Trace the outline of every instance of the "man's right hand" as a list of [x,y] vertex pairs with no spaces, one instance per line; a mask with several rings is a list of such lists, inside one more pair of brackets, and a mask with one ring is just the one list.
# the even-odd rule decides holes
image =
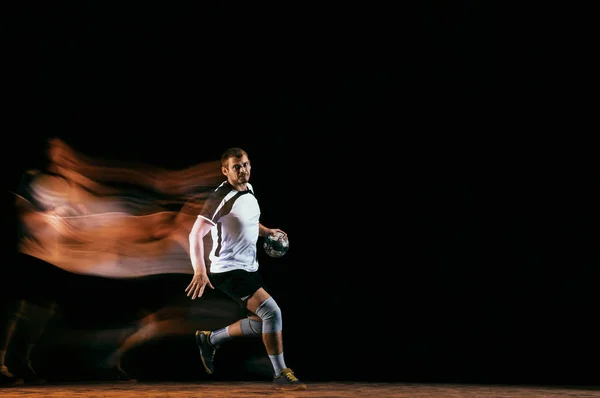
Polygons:
[[197,298],[202,296],[207,285],[212,289],[214,288],[209,279],[207,273],[195,273],[190,283],[185,290],[187,292],[187,296],[193,300]]

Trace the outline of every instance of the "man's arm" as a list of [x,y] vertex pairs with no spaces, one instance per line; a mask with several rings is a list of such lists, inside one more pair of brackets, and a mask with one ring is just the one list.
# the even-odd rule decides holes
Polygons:
[[204,217],[198,216],[189,235],[190,255],[192,266],[194,270],[194,275],[191,282],[186,289],[187,295],[194,299],[202,296],[206,285],[213,289],[213,287],[208,277],[208,274],[204,257],[204,249],[203,238],[210,230],[214,225]]
[[205,274],[207,273],[204,256],[204,248],[203,239],[213,226],[214,225],[204,218],[199,216],[196,219],[192,227],[192,229],[189,235],[190,253],[191,262],[195,273],[200,273]]

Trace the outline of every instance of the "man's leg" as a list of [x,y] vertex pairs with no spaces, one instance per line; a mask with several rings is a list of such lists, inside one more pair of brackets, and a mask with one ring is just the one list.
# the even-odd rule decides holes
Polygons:
[[212,331],[202,331],[198,330],[196,333],[196,341],[200,351],[202,361],[205,369],[208,374],[214,373],[214,358],[217,348],[223,343],[229,340],[239,337],[260,336],[262,333],[262,321],[257,315],[251,315],[246,318],[241,319],[223,328]]
[[236,322],[226,327],[213,332],[201,331],[196,331],[196,337],[205,369],[211,375],[213,370],[214,355],[219,345],[233,338],[245,336],[261,336],[273,368],[275,377],[274,381],[280,388],[299,389],[305,389],[306,385],[300,382],[294,375],[291,369],[286,366],[283,353],[282,320],[281,311],[276,302],[264,288],[260,288],[246,301],[246,308],[254,315]]
[[261,287],[253,296],[248,299],[247,306],[248,310],[257,315],[261,320],[263,324],[262,333],[262,339],[269,357],[272,363],[274,370],[274,374],[277,375],[284,369],[286,369],[283,353],[282,322],[281,311],[273,298]]
[[23,301],[21,303],[20,312],[23,324],[25,328],[24,332],[26,337],[24,350],[20,359],[20,363],[18,371],[19,376],[23,378],[25,382],[43,382],[34,369],[31,363],[31,356],[33,351],[39,340],[45,331],[49,321],[55,316],[57,304],[54,301],[41,304],[35,304],[31,302]]
[[268,355],[274,370],[274,383],[278,388],[292,390],[306,389],[307,386],[296,378],[292,370],[286,366],[284,356],[282,330],[283,324],[281,311],[274,299],[261,287],[248,301],[247,308],[261,318],[263,325],[262,338]]
[[185,309],[165,306],[154,312],[144,311],[145,315],[137,322],[137,326],[135,330],[127,329],[127,334],[122,338],[119,346],[106,360],[106,365],[115,369],[118,380],[135,382],[137,380],[130,377],[121,366],[121,360],[127,352],[146,343],[151,340],[160,337],[170,335],[186,335],[189,331],[190,326],[188,322],[185,318],[186,313]]
[[7,324],[1,336],[0,347],[0,384],[8,384],[16,382],[17,378],[9,371],[6,360],[7,354],[12,342],[14,336],[18,321],[20,318],[20,310],[23,305],[23,301],[17,302],[17,308],[8,308],[5,316],[7,320]]

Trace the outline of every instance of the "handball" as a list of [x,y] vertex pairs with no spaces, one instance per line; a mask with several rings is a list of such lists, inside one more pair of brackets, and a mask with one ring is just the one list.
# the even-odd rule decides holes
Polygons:
[[279,258],[286,254],[289,248],[289,241],[287,236],[280,232],[274,233],[276,234],[266,236],[264,240],[263,247],[267,255],[274,258]]

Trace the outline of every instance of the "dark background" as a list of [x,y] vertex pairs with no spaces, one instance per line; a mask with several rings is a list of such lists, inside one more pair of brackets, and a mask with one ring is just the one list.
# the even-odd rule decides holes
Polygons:
[[[569,91],[583,79],[564,59],[576,60],[577,54],[557,28],[530,10],[517,10],[495,2],[428,2],[398,8],[354,6],[278,8],[237,6],[213,8],[183,4],[86,2],[48,5],[29,3],[6,14],[5,100],[4,153],[6,188],[13,190],[23,169],[42,163],[45,141],[58,136],[78,150],[101,158],[137,160],[174,169],[217,158],[230,145],[246,148],[253,163],[252,181],[260,195],[264,224],[288,231],[292,250],[276,263],[264,257],[264,273],[284,313],[286,361],[305,380],[440,381],[593,384],[598,382],[596,326],[595,245],[593,159],[588,141],[579,137],[581,118],[575,115],[590,107]],[[171,338],[139,352],[130,359],[130,372],[142,377],[204,379],[191,338]],[[49,282],[74,293],[73,301],[102,300],[101,290],[120,282],[67,277],[58,271]],[[237,355],[247,355],[245,341],[223,351],[229,367],[218,378],[252,377],[236,367]],[[105,314],[108,322],[119,306],[113,302]],[[139,292],[123,288],[124,295],[147,294],[142,285]],[[48,370],[57,367],[40,352]],[[46,342],[48,353],[57,348]]]

